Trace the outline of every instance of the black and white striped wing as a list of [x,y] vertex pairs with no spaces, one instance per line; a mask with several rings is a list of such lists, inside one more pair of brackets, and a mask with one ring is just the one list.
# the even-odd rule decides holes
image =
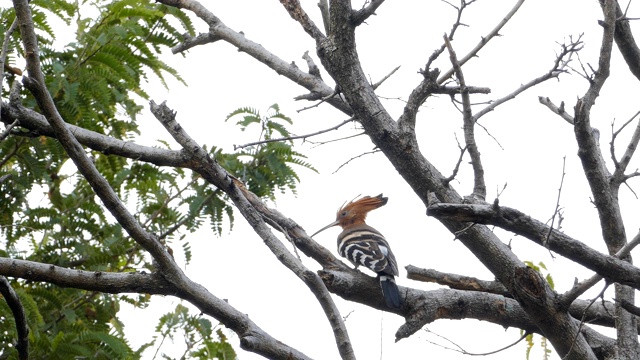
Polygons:
[[377,273],[382,273],[397,276],[398,272],[395,258],[385,238],[376,230],[366,225],[362,225],[343,230],[338,239],[338,251],[340,255],[346,258],[356,266],[362,265]]

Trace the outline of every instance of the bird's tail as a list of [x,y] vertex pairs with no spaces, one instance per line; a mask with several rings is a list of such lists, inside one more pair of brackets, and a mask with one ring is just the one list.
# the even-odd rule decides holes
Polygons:
[[394,309],[398,309],[401,307],[402,303],[398,287],[396,285],[394,277],[390,275],[380,275],[380,283],[383,294],[383,296],[388,307]]

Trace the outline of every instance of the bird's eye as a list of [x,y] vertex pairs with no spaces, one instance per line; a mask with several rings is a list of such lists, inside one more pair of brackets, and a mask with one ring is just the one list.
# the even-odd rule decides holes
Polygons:
[[343,211],[341,214],[342,218],[343,217],[347,215],[347,211]]

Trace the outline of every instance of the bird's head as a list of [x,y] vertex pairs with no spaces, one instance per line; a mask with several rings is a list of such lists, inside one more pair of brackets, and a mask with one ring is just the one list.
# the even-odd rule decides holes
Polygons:
[[324,227],[312,235],[312,237],[321,232],[331,227],[339,225],[344,228],[350,225],[364,223],[367,213],[372,210],[379,208],[387,203],[388,199],[381,194],[374,197],[369,196],[365,196],[357,200],[348,203],[340,208],[337,212],[335,221]]

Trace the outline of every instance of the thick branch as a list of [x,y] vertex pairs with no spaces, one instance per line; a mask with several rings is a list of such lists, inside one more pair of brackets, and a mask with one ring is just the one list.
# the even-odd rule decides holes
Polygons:
[[627,262],[609,255],[603,254],[587,246],[582,242],[578,241],[515,209],[501,206],[473,204],[433,204],[428,208],[427,214],[442,220],[449,220],[463,223],[472,222],[482,224],[494,225],[522,236],[542,246],[546,246],[551,250],[592,270],[616,282],[628,285],[640,290],[640,270]]
[[[160,166],[165,166],[189,168],[192,164],[184,151],[177,151],[140,145],[132,142],[120,140],[70,124],[65,124],[74,137],[83,145],[101,153],[116,155],[135,160],[147,162]],[[43,135],[56,138],[54,130],[47,122],[46,118],[41,114],[14,103],[3,103],[2,110],[2,121],[8,124],[17,120],[20,121],[20,127],[29,130],[28,136],[39,135]]]
[[478,291],[500,295],[508,297],[512,297],[508,290],[500,283],[496,281],[489,281],[483,280],[473,277],[466,276],[441,272],[434,269],[424,269],[411,265],[405,267],[407,274],[407,278],[414,280],[426,282],[433,282],[438,284],[447,286],[453,289],[471,291]]
[[30,261],[4,258],[0,258],[0,274],[7,276],[38,282],[46,282],[60,286],[114,294],[121,293],[145,293],[163,295],[176,295],[177,289],[157,273],[148,274],[143,272],[117,273],[109,272],[74,270],[53,265]]
[[623,13],[619,5],[616,0],[616,25],[614,37],[617,46],[629,68],[633,75],[640,80],[640,50],[633,36],[629,20],[625,18]]
[[579,99],[575,107],[575,117],[574,132],[579,148],[578,155],[581,161],[600,219],[604,239],[611,255],[626,243],[625,233],[617,198],[617,188],[610,186],[609,174],[596,137],[590,124],[590,111],[596,100],[602,87],[609,76],[612,47],[615,25],[615,1],[607,0],[604,12],[605,16],[603,35],[598,67],[589,88],[583,98]]

